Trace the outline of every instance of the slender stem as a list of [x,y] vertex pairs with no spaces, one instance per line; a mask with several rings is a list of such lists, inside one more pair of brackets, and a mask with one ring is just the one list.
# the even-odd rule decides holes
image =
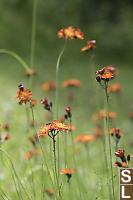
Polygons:
[[45,163],[49,176],[51,179],[52,184],[54,185],[53,182],[49,169],[46,161],[43,148],[39,137],[35,126],[35,120],[33,108],[30,102],[30,106],[32,114],[33,126],[36,134],[38,138],[38,142],[40,146],[42,152],[43,158],[43,162]]
[[25,188],[22,183],[19,177],[20,176],[18,176],[13,163],[11,158],[10,157],[7,152],[0,148],[0,151],[5,154],[10,162],[14,173],[21,186],[23,189],[23,190],[27,196],[29,200],[32,200]]
[[67,41],[66,39],[63,47],[63,48],[60,53],[57,60],[56,69],[56,100],[55,98],[56,106],[56,118],[58,121],[58,108],[59,110],[58,106],[59,102],[58,103],[59,99],[59,71],[61,56],[62,58],[66,45]]
[[[104,118],[104,126],[105,128],[104,129],[103,142],[103,148],[104,154],[105,164],[106,170],[107,180],[109,176],[108,163],[106,151],[106,124],[105,126],[106,121],[105,122],[106,118]],[[109,199],[113,199],[111,197],[111,193],[109,183],[109,181],[107,181],[108,183],[107,182],[108,186],[109,198]]]
[[7,54],[15,58],[25,69],[26,70],[30,70],[29,66],[28,66],[22,58],[14,52],[6,49],[0,49],[0,53],[5,54]]
[[[56,118],[58,121],[59,106],[59,69],[61,57],[62,57],[67,43],[67,41],[66,39],[63,47],[63,48],[60,53],[57,60],[56,69],[56,95],[55,99],[56,111]],[[59,139],[59,135],[57,135],[57,144],[58,158],[58,175],[59,177],[60,163],[60,150]]]
[[[110,134],[108,134],[109,147],[110,159],[110,165],[111,173],[112,183],[112,187],[113,199],[115,200],[114,184],[113,170],[112,163],[112,154],[111,145],[111,141]],[[109,98],[107,90],[108,88],[108,83],[109,82],[105,81],[105,95],[106,99],[107,111],[107,123],[108,133],[110,132],[110,128],[109,125],[110,127],[109,118]]]
[[[32,21],[32,30],[31,43],[30,58],[30,66],[31,70],[33,69],[34,65],[35,50],[36,36],[36,31],[37,17],[37,0],[33,0],[33,6]],[[30,88],[32,87],[32,81],[33,75],[31,75],[29,80]]]

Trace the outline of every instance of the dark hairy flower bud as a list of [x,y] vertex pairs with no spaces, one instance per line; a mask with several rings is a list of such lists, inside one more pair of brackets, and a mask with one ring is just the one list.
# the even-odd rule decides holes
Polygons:
[[24,87],[21,83],[18,87],[20,91],[24,91]]

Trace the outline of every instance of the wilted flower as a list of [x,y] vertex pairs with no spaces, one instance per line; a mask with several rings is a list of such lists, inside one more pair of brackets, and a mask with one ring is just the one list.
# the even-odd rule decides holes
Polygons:
[[51,112],[52,110],[51,111],[52,107],[52,104],[53,106],[52,102],[48,102],[48,100],[46,96],[43,100],[42,98],[40,102],[42,102],[40,103],[44,105],[44,109],[45,109]]
[[82,52],[92,50],[96,48],[96,44],[95,46],[96,42],[95,40],[90,40],[92,41],[88,41],[86,46],[83,47],[80,51]]

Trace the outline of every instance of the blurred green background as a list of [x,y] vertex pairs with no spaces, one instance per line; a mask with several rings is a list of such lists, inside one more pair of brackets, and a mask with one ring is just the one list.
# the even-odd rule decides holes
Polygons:
[[[75,137],[83,133],[88,133],[92,134],[95,125],[91,118],[93,113],[104,107],[104,97],[102,89],[95,83],[95,78],[94,71],[106,65],[112,65],[118,69],[119,74],[113,82],[119,82],[123,88],[121,95],[114,94],[110,96],[110,111],[116,111],[118,117],[111,124],[111,128],[115,127],[120,127],[126,136],[120,140],[119,148],[126,148],[126,152],[131,153],[133,147],[129,145],[132,140],[132,131],[133,125],[129,118],[130,106],[133,102],[133,94],[132,90],[133,78],[133,72],[132,68],[133,58],[132,54],[133,50],[133,1],[129,0],[125,1],[119,0],[114,0],[110,1],[106,0],[55,0],[38,0],[37,17],[37,32],[36,37],[35,60],[34,68],[38,70],[38,75],[34,79],[33,90],[33,96],[38,102],[38,106],[35,110],[35,117],[38,122],[37,130],[40,128],[40,121],[44,121],[44,111],[39,103],[40,99],[47,95],[50,100],[54,101],[55,97],[55,91],[51,91],[47,93],[41,91],[41,84],[45,81],[55,80],[55,70],[57,58],[61,50],[64,43],[64,39],[59,39],[56,34],[62,27],[66,28],[69,26],[78,27],[85,33],[85,41],[74,40],[70,41],[61,60],[60,76],[60,85],[65,80],[72,78],[76,78],[82,81],[82,87],[78,89],[72,89],[75,99],[71,102],[68,101],[67,96],[69,89],[64,89],[60,87],[60,115],[64,115],[64,109],[68,104],[72,106],[73,124],[78,128],[74,134]],[[11,132],[12,140],[2,146],[10,153],[17,164],[16,166],[19,173],[24,177],[27,164],[24,160],[24,155],[31,149],[31,144],[27,142],[27,138],[33,134],[33,128],[27,136],[26,129],[27,124],[24,107],[19,106],[14,99],[17,90],[17,86],[21,83],[28,87],[28,78],[24,75],[24,70],[19,63],[9,56],[0,54],[0,92],[1,96],[0,103],[0,117],[2,123],[7,122],[11,125]],[[32,0],[0,0],[0,48],[8,49],[13,51],[20,55],[29,64],[30,62],[31,31],[32,25]],[[89,193],[90,197],[94,197],[96,186],[100,196],[101,190],[97,182],[97,171],[100,176],[103,169],[103,165],[101,166],[102,147],[102,142],[96,141],[95,145],[91,144],[90,153],[91,156],[90,167],[95,174],[86,172],[86,190],[85,197],[88,195],[88,184],[90,188]],[[92,52],[95,56],[92,63],[88,54],[80,53],[80,49],[85,45],[87,40],[93,39],[97,40],[97,46],[96,50]],[[79,168],[81,181],[82,186],[85,179],[82,177],[83,169],[87,170],[85,152],[83,151],[83,157],[78,157],[77,160]],[[0,184],[4,181],[3,190],[9,186],[8,180],[10,175],[8,174],[5,179],[0,178]],[[73,164],[69,158],[69,167],[73,167]],[[6,169],[4,169],[4,164],[1,163],[3,171],[7,173]],[[13,190],[10,184],[9,193]],[[44,148],[48,149],[48,142]],[[99,163],[97,168],[95,159]],[[74,191],[74,196],[76,193],[78,200],[78,193]],[[92,184],[88,181],[91,179],[93,180]],[[114,156],[112,161],[116,162]],[[112,140],[112,146],[114,147],[114,143]],[[64,162],[61,166],[64,167]],[[106,181],[103,183],[106,185]]]

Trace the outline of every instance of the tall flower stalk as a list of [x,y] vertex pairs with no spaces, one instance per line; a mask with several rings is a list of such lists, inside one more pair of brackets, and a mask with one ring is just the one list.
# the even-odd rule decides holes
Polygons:
[[[83,40],[83,36],[84,34],[80,31],[79,27],[76,31],[74,28],[70,27],[69,27],[65,29],[64,28],[60,29],[60,30],[57,35],[58,35],[59,38],[64,38],[65,40],[64,45],[58,57],[56,67],[56,101],[55,99],[56,103],[56,118],[58,121],[59,109],[59,72],[60,62],[62,57],[68,40],[76,39],[80,39]],[[59,175],[60,165],[60,151],[59,136],[57,136],[57,140],[58,154],[58,173]]]
[[[36,38],[36,31],[37,17],[37,0],[33,0],[33,5],[32,20],[32,27],[31,42],[30,57],[30,67],[32,71],[34,67],[35,48]],[[29,81],[29,86],[31,89],[32,85],[32,81],[33,75],[31,74]]]
[[[111,141],[110,134],[107,135],[109,135],[108,138],[109,146],[110,160],[110,165],[111,173],[112,183],[112,187],[113,199],[115,200],[114,184],[114,182],[113,170],[112,163],[112,156]],[[108,82],[105,81],[105,96],[106,100],[107,112],[107,126],[108,134],[110,130],[109,115],[109,98],[107,90],[108,88]]]
[[102,69],[97,71],[96,74],[97,75],[96,78],[97,82],[102,86],[105,92],[106,106],[107,113],[105,113],[105,117],[107,122],[107,130],[109,134],[108,135],[109,150],[110,164],[110,168],[112,184],[112,192],[113,200],[115,200],[114,183],[113,169],[112,164],[112,155],[111,142],[110,133],[110,129],[109,125],[110,127],[109,114],[109,102],[108,87],[109,81],[114,78],[114,76],[116,69],[114,67],[108,66],[107,68],[105,67]]
[[69,130],[69,126],[60,122],[53,120],[55,121],[53,121],[50,123],[42,127],[41,128],[39,132],[39,137],[48,136],[52,139],[53,145],[53,150],[54,164],[54,168],[55,182],[54,180],[56,192],[56,196],[59,197],[61,196],[59,181],[58,173],[57,168],[56,150],[56,136],[59,135],[60,132]]

